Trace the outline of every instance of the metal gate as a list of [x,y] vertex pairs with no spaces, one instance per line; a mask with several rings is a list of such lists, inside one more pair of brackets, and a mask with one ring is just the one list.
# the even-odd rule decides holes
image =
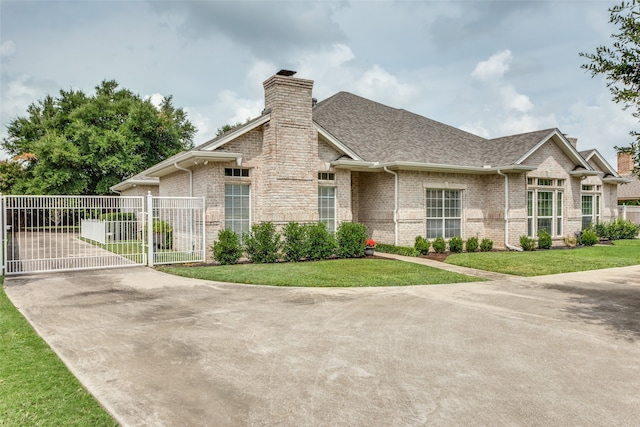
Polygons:
[[5,196],[1,197],[0,222],[2,226],[2,257],[4,273],[8,275],[86,269],[148,265],[163,263],[201,262],[205,260],[204,226],[204,198],[160,198],[149,195],[136,197],[114,196]]

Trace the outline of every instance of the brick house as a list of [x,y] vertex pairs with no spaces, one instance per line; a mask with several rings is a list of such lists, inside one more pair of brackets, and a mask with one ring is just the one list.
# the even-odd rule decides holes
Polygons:
[[288,222],[325,222],[332,231],[343,221],[365,223],[371,237],[380,242],[408,246],[419,235],[429,238],[460,236],[464,239],[474,236],[493,239],[495,247],[515,248],[521,235],[536,236],[540,228],[549,231],[557,245],[562,243],[562,237],[580,230],[590,222],[611,220],[617,216],[617,185],[626,181],[594,150],[578,152],[575,140],[564,136],[557,128],[492,139],[486,139],[401,109],[394,108],[345,92],[340,92],[320,102],[312,98],[313,81],[294,77],[294,72],[282,70],[264,82],[265,108],[260,116],[189,151],[180,153],[113,187],[115,191],[128,195],[149,191],[160,196],[206,196],[207,247],[213,242],[221,228],[230,228],[238,232],[248,231],[252,223],[271,221],[280,227]]

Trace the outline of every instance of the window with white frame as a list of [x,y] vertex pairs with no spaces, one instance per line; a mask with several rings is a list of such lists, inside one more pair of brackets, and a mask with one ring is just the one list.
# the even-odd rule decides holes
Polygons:
[[462,204],[462,190],[426,189],[426,238],[431,239],[441,237],[446,239],[458,236],[461,236]]
[[582,185],[582,190],[583,192],[581,197],[582,203],[582,228],[583,230],[587,228],[592,224],[601,222],[601,196],[599,192],[602,186],[597,185]]
[[235,231],[241,238],[243,233],[250,231],[250,189],[249,185],[235,184],[225,184],[225,228]]
[[544,230],[553,236],[558,236],[562,235],[563,229],[563,188],[565,181],[564,179],[541,178],[536,179],[527,178],[527,233],[529,237],[533,237],[537,236],[540,230]]
[[336,229],[336,206],[335,199],[336,191],[335,187],[330,187],[323,186],[319,187],[318,198],[319,222],[325,223],[330,232],[334,233]]

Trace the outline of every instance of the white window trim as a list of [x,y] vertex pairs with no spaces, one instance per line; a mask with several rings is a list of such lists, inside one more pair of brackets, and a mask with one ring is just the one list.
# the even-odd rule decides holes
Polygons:
[[[460,220],[460,233],[458,236],[464,238],[464,190],[459,188],[447,188],[425,187],[423,193],[425,198],[424,202],[425,210],[425,223],[424,228],[425,232],[425,236],[429,236],[428,229],[428,220],[441,220],[442,222],[441,226],[442,236],[447,241],[456,236],[446,237],[446,220]],[[445,205],[444,192],[446,191],[455,191],[459,193],[460,207],[460,217],[449,217],[445,216]],[[427,201],[428,200],[427,191],[437,191],[441,192],[442,202],[442,217],[431,217],[427,216],[428,212]],[[429,239],[433,239],[435,237],[428,237]]]
[[[564,228],[565,192],[564,186],[559,186],[537,185],[538,178],[533,178],[534,184],[527,184],[526,208],[527,212],[527,234],[533,238],[537,237],[539,233],[538,218],[551,218],[552,237],[561,237]],[[548,192],[552,193],[552,217],[546,216],[538,217],[538,192]],[[558,193],[563,195],[561,215],[558,214]],[[529,215],[529,192],[532,192],[532,216]],[[558,231],[558,220],[562,221],[562,229]],[[558,179],[551,179],[554,184],[557,184]],[[529,220],[531,220],[531,230],[529,230]],[[564,184],[564,180],[560,178]]]
[[[333,204],[333,231],[328,227],[331,232],[334,233],[337,231],[338,223],[338,214],[337,216],[338,208],[338,190],[336,185],[319,185],[318,190],[318,203],[320,199],[320,188],[334,188],[333,199],[334,203]],[[320,216],[320,206],[318,206],[319,222],[324,222]]]

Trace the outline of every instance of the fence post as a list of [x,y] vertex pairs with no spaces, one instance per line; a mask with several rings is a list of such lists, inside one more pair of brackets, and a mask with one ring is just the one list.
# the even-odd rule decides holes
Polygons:
[[206,242],[207,244],[206,227],[206,198],[202,196],[202,240],[203,258],[203,262],[205,262],[206,264],[207,258],[207,249]]
[[147,215],[147,248],[148,266],[153,267],[154,263],[154,257],[155,253],[154,249],[153,232],[153,197],[150,190],[147,195],[147,201],[146,205]]
[[627,205],[623,205],[622,214],[624,215],[622,215],[624,220],[628,219],[627,218]]

